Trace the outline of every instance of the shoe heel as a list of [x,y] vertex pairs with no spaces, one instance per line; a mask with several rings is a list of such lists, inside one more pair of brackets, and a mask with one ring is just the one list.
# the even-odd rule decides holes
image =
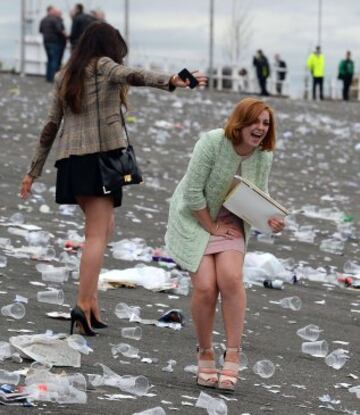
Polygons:
[[210,360],[204,360],[200,358],[202,353],[209,351],[213,352],[213,348],[204,349],[197,346],[198,360],[198,367],[196,383],[200,386],[210,388],[215,388],[218,383],[218,373],[216,368],[214,359]]
[[105,323],[101,321],[97,320],[93,312],[91,310],[91,323],[92,327],[93,327],[97,329],[104,329],[108,327],[109,326]]
[[75,322],[71,317],[71,324],[70,331],[70,335],[72,335],[74,330],[73,331]]
[[81,327],[81,331],[83,335],[90,336],[96,336],[97,334],[89,325],[85,314],[82,309],[78,306],[75,307],[75,308],[71,310],[71,335],[73,332],[74,325],[78,325]]

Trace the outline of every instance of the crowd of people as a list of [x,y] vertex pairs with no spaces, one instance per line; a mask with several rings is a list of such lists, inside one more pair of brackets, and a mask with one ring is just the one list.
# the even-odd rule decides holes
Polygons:
[[[316,46],[315,50],[308,57],[306,64],[312,78],[312,97],[315,101],[318,96],[320,100],[324,100],[325,59],[320,46]],[[260,90],[260,95],[265,96],[269,95],[267,88],[267,81],[271,73],[269,61],[262,50],[258,50],[253,59],[253,63],[258,81]],[[343,100],[347,101],[351,98],[349,93],[353,78],[354,72],[354,62],[351,57],[351,52],[347,50],[345,58],[340,61],[338,69],[338,79],[343,82],[342,96]],[[285,61],[281,59],[280,55],[276,54],[274,58],[275,86],[277,95],[282,95],[283,86],[287,73],[287,66]]]
[[[68,35],[65,29],[61,10],[53,6],[47,6],[47,15],[41,20],[39,30],[43,37],[44,46],[47,57],[46,80],[53,83],[55,73],[60,69],[67,43],[68,41],[72,50],[74,49],[81,35],[88,26],[90,24],[95,21],[105,21],[105,16],[103,11],[99,10],[92,10],[86,13],[83,5],[79,3],[74,6],[70,13],[72,22],[70,33]],[[315,101],[318,95],[320,100],[324,100],[325,59],[320,46],[317,46],[308,58],[306,64],[312,78],[312,97]],[[258,82],[261,96],[270,96],[267,87],[267,82],[271,74],[271,66],[268,59],[260,48],[253,58],[253,64]],[[349,93],[354,73],[354,63],[351,57],[351,52],[347,50],[345,58],[339,63],[338,77],[343,83],[342,98],[347,101],[351,98]],[[273,68],[276,94],[280,96],[283,94],[284,84],[287,78],[288,68],[284,58],[283,60],[277,52],[274,57]],[[246,69],[242,68],[239,73],[246,89],[248,73]]]
[[55,74],[61,67],[65,49],[68,41],[72,50],[74,49],[81,35],[90,24],[95,21],[105,21],[105,14],[100,10],[92,10],[86,14],[83,4],[77,3],[71,11],[70,15],[72,22],[70,33],[66,33],[61,10],[51,5],[47,7],[47,15],[40,21],[39,32],[42,34],[45,51],[47,56],[46,81],[53,83]]

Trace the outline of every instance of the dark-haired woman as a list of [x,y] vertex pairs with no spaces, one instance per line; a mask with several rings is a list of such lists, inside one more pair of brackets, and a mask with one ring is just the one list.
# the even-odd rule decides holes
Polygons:
[[[241,339],[246,309],[246,295],[243,283],[243,261],[246,247],[250,234],[250,225],[226,210],[222,205],[226,196],[235,184],[233,177],[236,173],[249,180],[266,192],[268,191],[268,180],[275,144],[275,131],[273,111],[265,102],[251,98],[245,98],[237,105],[227,121],[225,128],[210,131],[202,136],[196,144],[185,175],[178,185],[171,200],[167,232],[165,236],[167,251],[181,267],[188,270],[191,274],[193,286],[191,305],[198,343],[198,366],[197,383],[202,386],[215,387],[225,390],[234,390],[238,377]],[[212,345],[212,335],[217,299],[220,292],[221,298],[221,307],[227,343],[224,365],[218,377]],[[271,218],[268,223],[274,232],[280,232],[284,226],[283,219]]]
[[[101,321],[97,295],[97,285],[106,245],[112,234],[114,223],[113,209],[121,204],[122,190],[108,195],[103,194],[98,163],[98,151],[121,151],[126,145],[121,119],[120,105],[126,106],[127,86],[148,86],[170,91],[178,87],[186,87],[188,83],[181,81],[178,75],[170,75],[125,67],[123,62],[128,50],[124,40],[115,28],[105,22],[95,22],[86,29],[65,68],[56,75],[54,89],[47,120],[43,129],[30,167],[22,182],[20,195],[26,199],[30,194],[33,181],[40,176],[49,152],[56,137],[58,144],[56,162],[57,171],[56,202],[60,204],[78,204],[85,214],[85,241],[80,264],[80,282],[76,306],[71,313],[71,332],[75,324],[85,335],[96,335],[95,329],[107,326]],[[205,85],[206,79],[201,73],[193,73],[201,86]]]

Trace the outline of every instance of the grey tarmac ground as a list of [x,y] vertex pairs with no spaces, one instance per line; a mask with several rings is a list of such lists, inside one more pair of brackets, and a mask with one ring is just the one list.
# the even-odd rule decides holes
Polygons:
[[[270,290],[260,287],[248,288],[248,306],[242,347],[249,360],[249,369],[242,371],[237,390],[227,403],[229,414],[305,414],[360,413],[360,400],[346,388],[334,387],[342,383],[360,385],[359,329],[360,321],[360,291],[303,279],[298,285],[287,285],[284,291]],[[359,164],[360,154],[354,147],[360,140],[359,104],[354,103],[330,102],[317,103],[269,98],[278,115],[279,147],[274,161],[270,184],[270,193],[295,213],[293,217],[299,225],[313,225],[316,232],[315,243],[298,242],[292,229],[285,230],[272,245],[252,239],[248,250],[274,253],[279,258],[293,258],[295,263],[325,268],[328,274],[342,271],[345,260],[360,260],[357,235],[360,212]],[[110,327],[88,343],[95,351],[82,359],[81,373],[101,373],[94,363],[101,362],[119,374],[146,375],[154,386],[150,391],[156,396],[112,401],[104,399],[106,394],[116,394],[118,390],[105,387],[88,391],[88,404],[63,406],[40,402],[36,408],[0,407],[1,414],[88,414],[127,415],[160,405],[169,414],[204,414],[205,410],[192,406],[200,392],[192,375],[184,372],[185,365],[195,364],[195,337],[189,309],[189,297],[169,298],[169,292],[154,293],[141,288],[132,289],[120,288],[100,293],[103,315]],[[123,206],[116,211],[116,233],[113,240],[142,237],[150,247],[162,247],[165,230],[169,197],[185,170],[193,146],[200,132],[219,127],[240,97],[234,94],[182,91],[173,94],[135,87],[130,94],[130,111],[137,121],[128,125],[145,177],[145,185],[126,189]],[[19,211],[24,214],[26,223],[38,225],[55,235],[51,242],[58,256],[63,250],[56,240],[66,238],[67,231],[72,229],[81,232],[82,216],[78,209],[72,216],[61,215],[54,200],[52,187],[55,183],[54,152],[50,156],[40,181],[46,184],[47,191],[25,202],[18,198],[19,184],[29,162],[45,116],[50,89],[43,79],[2,74],[0,78],[0,222],[6,222],[11,215]],[[36,292],[40,289],[29,282],[41,280],[35,268],[36,261],[8,256],[8,267],[0,269],[0,305],[9,304],[17,293],[29,299],[24,319],[16,321],[0,316],[0,341],[6,341],[19,330],[26,329],[41,333],[48,329],[58,332],[68,332],[70,323],[46,318],[45,313],[52,310],[67,311],[67,307],[56,307],[36,302]],[[120,328],[130,325],[114,316],[115,305],[120,301],[140,306],[143,318],[158,318],[167,308],[183,309],[188,324],[180,331],[143,325],[143,338],[138,344],[142,356],[159,358],[158,364],[147,364],[135,359],[122,363],[111,356],[110,344],[121,343]],[[317,324],[324,330],[321,337],[329,342],[331,350],[341,347],[349,350],[350,359],[339,372],[326,366],[323,359],[310,357],[300,353],[301,340],[296,334],[297,329],[310,323]],[[338,209],[353,217],[355,236],[346,242],[342,256],[319,250],[320,242],[336,232],[336,221],[309,218],[300,211],[307,204]],[[256,361],[264,358],[272,360],[276,366],[275,376],[267,380],[261,379],[250,370]],[[297,312],[282,309],[269,301],[292,295],[300,296],[304,306]],[[135,267],[136,262],[115,260],[108,249],[104,265],[107,269]],[[75,303],[76,284],[68,281],[63,287],[68,306]],[[0,237],[10,238],[15,247],[25,244],[23,238],[9,233],[6,227],[0,225]],[[224,341],[224,332],[218,311],[213,341]],[[0,369],[15,370],[29,366],[29,360],[20,364],[5,360]],[[166,373],[161,370],[169,359],[177,360],[174,373]],[[329,394],[333,403],[322,403],[319,398]],[[38,208],[45,203],[50,209],[50,213],[41,213]],[[342,345],[335,341],[349,342]]]

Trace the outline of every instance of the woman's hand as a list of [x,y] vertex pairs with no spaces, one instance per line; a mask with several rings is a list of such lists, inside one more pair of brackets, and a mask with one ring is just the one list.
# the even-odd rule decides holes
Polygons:
[[[171,77],[171,81],[170,81],[173,86],[176,87],[184,88],[189,86],[190,82],[189,80],[184,81],[180,78],[178,74],[176,74]],[[208,78],[202,73],[198,71],[193,71],[192,74],[197,80],[198,82],[198,87],[204,86],[207,84]]]
[[26,199],[30,196],[31,192],[31,188],[34,180],[32,176],[28,175],[25,175],[22,181],[20,191],[20,196],[22,199]]
[[285,224],[284,219],[277,217],[273,217],[268,220],[268,224],[270,227],[272,231],[272,232],[277,233],[281,232],[284,228]]
[[242,235],[238,228],[230,223],[222,222],[217,222],[213,224],[213,228],[211,232],[211,235],[224,237],[228,239],[233,239],[240,238]]

